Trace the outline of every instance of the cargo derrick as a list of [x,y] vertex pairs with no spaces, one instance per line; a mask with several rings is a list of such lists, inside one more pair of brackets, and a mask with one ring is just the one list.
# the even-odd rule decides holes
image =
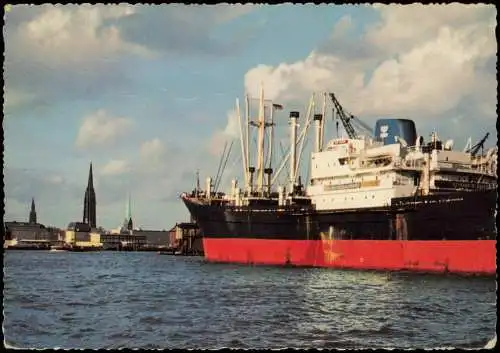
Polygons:
[[334,112],[337,111],[337,116],[341,121],[350,139],[360,139],[354,127],[351,123],[351,121],[354,121],[360,125],[362,129],[366,131],[368,136],[371,136],[371,128],[356,117],[354,115],[346,113],[342,106],[337,99],[334,93],[329,93],[332,102],[334,106]]

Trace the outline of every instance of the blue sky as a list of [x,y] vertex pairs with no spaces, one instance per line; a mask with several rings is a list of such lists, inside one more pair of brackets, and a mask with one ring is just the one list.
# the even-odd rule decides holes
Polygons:
[[[236,97],[242,101],[246,91],[257,98],[259,84],[263,81],[266,97],[284,104],[280,138],[287,139],[286,116],[293,107],[300,107],[303,115],[311,92],[334,91],[347,109],[371,124],[379,116],[398,116],[415,120],[420,133],[425,136],[434,128],[446,138],[454,138],[457,148],[463,148],[467,137],[477,140],[490,130],[490,145],[494,144],[496,116],[496,42],[494,34],[496,10],[493,6],[417,6],[413,6],[251,5],[186,6],[182,5],[136,6],[76,5],[12,6],[7,13],[4,35],[6,45],[4,122],[6,219],[27,220],[31,197],[35,197],[40,223],[62,227],[82,217],[84,192],[90,160],[94,166],[97,200],[98,224],[106,228],[116,227],[123,221],[128,191],[132,196],[132,212],[136,226],[166,230],[176,222],[187,220],[189,215],[176,195],[192,189],[197,168],[203,177],[215,175],[224,143],[238,136],[231,121]],[[239,144],[236,140],[232,157],[239,158]],[[229,173],[224,183],[229,185]]]

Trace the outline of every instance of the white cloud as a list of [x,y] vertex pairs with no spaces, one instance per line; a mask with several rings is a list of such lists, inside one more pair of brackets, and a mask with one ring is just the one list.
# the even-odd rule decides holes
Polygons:
[[[384,114],[401,115],[416,119],[430,119],[456,108],[463,99],[472,97],[474,103],[485,113],[496,103],[496,96],[492,94],[496,87],[496,81],[493,75],[485,73],[483,68],[495,57],[496,45],[494,32],[496,11],[490,6],[466,6],[461,4],[428,6],[415,4],[410,6],[391,5],[378,7],[381,14],[381,23],[366,28],[366,33],[357,42],[366,49],[351,45],[343,49],[334,45],[350,25],[346,17],[337,22],[332,40],[332,52],[313,51],[307,58],[293,63],[281,63],[275,67],[260,65],[248,71],[245,76],[245,88],[252,95],[257,97],[260,81],[264,82],[266,97],[284,102],[300,99],[305,102],[312,91],[334,91],[345,108],[355,114],[371,116]],[[365,50],[358,58],[355,54],[350,60],[344,57],[344,50],[351,50],[355,53]]]
[[85,117],[79,130],[76,141],[76,146],[80,148],[85,148],[96,145],[113,144],[118,138],[122,138],[128,134],[133,124],[131,119],[123,117],[116,117],[109,115],[105,110],[101,109]]
[[[240,135],[239,119],[237,113],[234,109],[227,112],[227,124],[223,130],[216,130],[209,141],[209,145],[208,147],[210,154],[216,156],[220,156],[224,149],[224,145],[235,139],[239,139]],[[237,144],[233,148],[241,146]],[[232,144],[235,145],[235,143]]]
[[495,17],[495,8],[491,6],[481,4],[477,5],[468,5],[455,3],[447,5],[423,5],[415,3],[403,6],[393,5],[389,6],[385,5],[377,7],[381,17],[381,22],[376,25],[367,32],[366,37],[374,44],[390,53],[405,51],[416,45],[420,44],[435,37],[437,29],[447,26],[459,30],[466,28],[471,25],[476,25],[486,18]]
[[342,37],[342,36],[346,34],[348,30],[352,27],[353,20],[351,16],[347,15],[344,15],[346,16],[341,17],[337,23],[335,24],[334,29],[332,34],[332,38]]
[[[290,101],[303,98],[308,96],[314,91],[329,89],[333,84],[341,89],[345,80],[349,78],[351,86],[358,87],[362,82],[363,75],[348,67],[336,57],[317,54],[316,52],[312,52],[306,59],[291,64],[283,63],[274,68],[266,65],[260,65],[248,71],[245,77],[245,87],[252,97],[258,97],[260,83],[263,82],[264,87],[265,97],[272,100],[278,100],[282,102]],[[352,81],[354,77],[355,82]]]
[[126,161],[122,160],[112,160],[102,167],[101,172],[102,175],[116,175],[125,173],[131,170],[129,165]]
[[152,57],[153,53],[141,45],[124,40],[118,27],[109,22],[130,16],[136,11],[135,7],[128,5],[44,5],[39,6],[15,5],[6,16],[6,25],[4,29],[5,47],[5,94],[6,108],[9,112],[17,108],[21,108],[29,104],[51,106],[54,101],[63,100],[68,95],[80,96],[99,93],[93,91],[105,91],[107,87],[112,87],[126,80],[120,58],[127,54]]
[[238,40],[215,40],[210,33],[217,27],[247,13],[256,7],[252,5],[237,5],[219,4],[215,6],[158,5],[105,5],[101,4],[95,5],[52,5],[46,4],[41,6],[14,5],[6,16],[6,25],[4,29],[5,47],[5,105],[6,115],[12,115],[20,109],[32,110],[40,105],[45,109],[53,107],[55,102],[77,99],[102,96],[103,92],[115,92],[131,83],[125,57],[130,56],[145,58],[154,58],[167,53],[188,53],[225,55],[234,53],[239,47]]
[[[134,7],[127,5],[93,5],[86,4],[77,6],[45,5],[41,12],[30,20],[23,23],[12,34],[14,41],[9,41],[8,49],[27,54],[36,53],[36,57],[31,56],[31,59],[50,66],[83,65],[87,66],[118,54],[129,53],[147,55],[148,51],[139,45],[130,43],[123,40],[118,29],[114,26],[103,26],[106,20],[115,19],[128,16],[135,12]],[[25,9],[19,8],[14,11],[22,11]]]
[[162,142],[159,138],[155,138],[145,142],[141,145],[140,149],[140,153],[142,161],[152,166],[158,163],[164,158],[166,153],[166,148]]

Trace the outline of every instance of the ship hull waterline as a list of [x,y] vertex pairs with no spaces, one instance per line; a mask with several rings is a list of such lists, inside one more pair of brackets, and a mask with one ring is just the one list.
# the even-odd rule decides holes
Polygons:
[[319,267],[339,269],[424,272],[433,273],[449,273],[481,275],[494,275],[496,271],[496,240],[432,241],[364,240],[289,240],[237,238],[208,238],[204,237],[203,242],[205,254],[205,259],[210,262],[261,265],[289,265],[301,267]]
[[190,213],[197,222],[202,232],[206,260],[216,262],[338,268],[363,270],[408,271],[492,275],[496,274],[496,233],[495,210],[497,196],[495,191],[459,192],[446,195],[393,199],[393,207],[343,212],[318,212],[312,209],[282,209],[270,206],[237,207],[211,203],[185,194],[182,198]]

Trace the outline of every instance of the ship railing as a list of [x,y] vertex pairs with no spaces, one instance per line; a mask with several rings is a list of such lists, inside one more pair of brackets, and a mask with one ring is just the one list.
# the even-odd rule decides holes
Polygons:
[[417,146],[415,145],[413,146],[407,146],[406,149],[407,152],[421,152],[421,146]]

